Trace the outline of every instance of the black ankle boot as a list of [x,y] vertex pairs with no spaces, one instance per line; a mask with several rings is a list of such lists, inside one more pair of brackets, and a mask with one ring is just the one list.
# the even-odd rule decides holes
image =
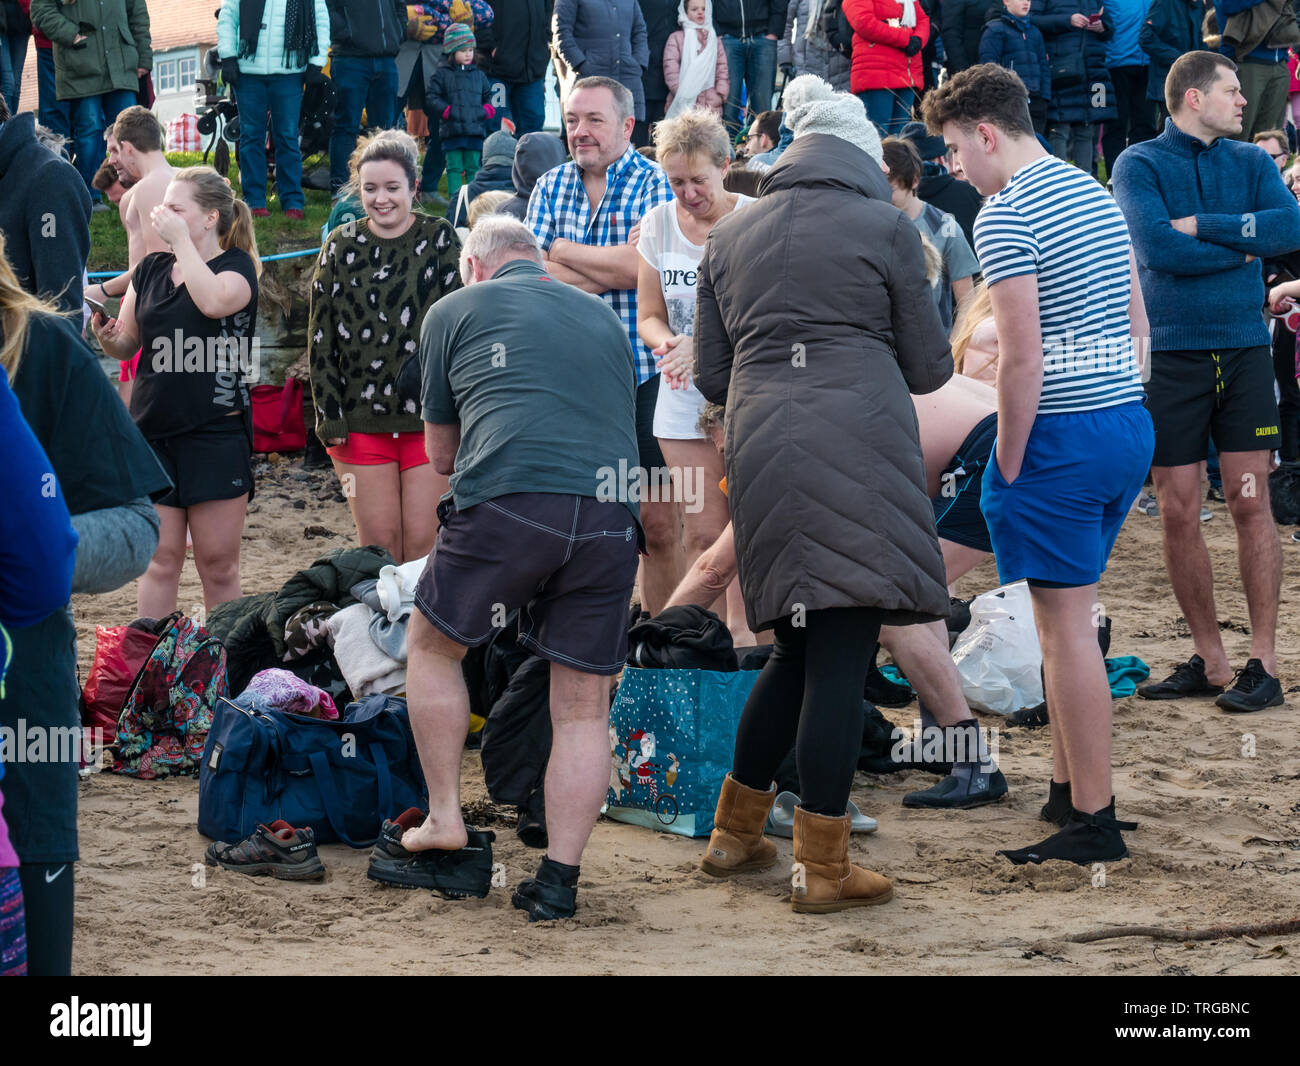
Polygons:
[[512,897],[512,905],[528,913],[530,922],[573,917],[576,911],[576,889],[580,868],[559,863],[546,856],[542,860],[535,877],[521,882]]
[[[1007,793],[1007,784],[1004,776],[990,757],[986,761],[980,758],[988,753],[983,749],[977,719],[971,718],[944,729],[946,754],[957,759],[946,776],[931,788],[906,794],[901,805],[909,808],[966,809],[994,802]],[[939,729],[938,725],[930,718],[931,728]],[[922,707],[923,722],[928,715]]]
[[1047,802],[1040,810],[1040,819],[1053,823],[1060,827],[1064,827],[1068,821],[1072,810],[1071,782],[1059,783],[1052,779],[1049,785],[1049,797]]
[[1022,849],[996,852],[1017,865],[1055,860],[1061,860],[1083,865],[1126,858],[1129,854],[1121,835],[1121,830],[1136,830],[1137,823],[1117,821],[1114,816],[1114,800],[1111,804],[1094,814],[1086,814],[1072,808],[1069,820],[1060,831],[1038,844]]

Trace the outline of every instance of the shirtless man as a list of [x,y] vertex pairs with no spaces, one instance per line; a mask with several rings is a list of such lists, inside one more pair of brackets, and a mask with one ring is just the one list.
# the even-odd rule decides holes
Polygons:
[[[996,390],[985,384],[957,374],[942,387],[929,395],[913,397],[926,469],[927,487],[933,501],[939,540],[950,584],[992,555],[989,536],[980,508],[982,476],[994,446],[997,431]],[[879,639],[919,694],[924,721],[931,717],[943,731],[964,734],[961,738],[945,736],[945,749],[979,754],[970,761],[955,763],[951,773],[929,789],[906,794],[903,806],[952,809],[979,806],[996,800],[1007,792],[1005,779],[986,751],[976,720],[965,701],[957,668],[950,655],[947,631],[943,621],[925,624],[882,627]],[[737,574],[733,534],[730,522],[713,546],[705,550],[669,599],[667,606],[690,604],[709,605]],[[715,444],[721,445],[721,421],[713,428]]]
[[[150,110],[136,105],[122,111],[106,134],[107,162],[135,182],[119,202],[119,212],[128,236],[128,269],[123,273],[100,284],[86,287],[86,295],[100,302],[123,296],[138,263],[148,254],[169,250],[149,221],[154,208],[162,203],[174,170],[164,156],[164,129]],[[122,361],[118,388],[124,402],[129,405],[138,352],[134,359]]]

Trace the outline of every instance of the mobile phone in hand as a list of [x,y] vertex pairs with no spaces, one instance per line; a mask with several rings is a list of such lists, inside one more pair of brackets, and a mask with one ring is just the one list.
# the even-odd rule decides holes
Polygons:
[[1099,13],[1088,16],[1088,22],[1090,25],[1094,25],[1098,23],[1101,19],[1102,15]]
[[88,297],[83,297],[84,301],[92,310],[92,312],[98,312],[103,314],[107,318],[111,317],[106,306],[100,302]]

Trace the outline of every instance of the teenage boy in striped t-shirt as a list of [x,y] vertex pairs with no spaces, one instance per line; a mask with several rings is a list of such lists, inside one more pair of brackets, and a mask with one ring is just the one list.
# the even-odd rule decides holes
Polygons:
[[1125,516],[1141,488],[1153,452],[1154,434],[1144,401],[1135,348],[1148,330],[1124,217],[1092,177],[1045,152],[1034,136],[1025,86],[1015,73],[994,64],[980,64],[956,75],[925,98],[925,118],[930,131],[940,133],[968,180],[988,199],[975,223],[976,251],[989,289],[999,345],[997,441],[981,495],[1001,581],[1028,580],[1043,657],[1054,752],[1053,777],[1043,818],[1062,827],[1058,833],[1029,848],[1000,852],[1017,864],[1055,859],[1086,863],[1122,858],[1128,854],[1119,830],[1135,826],[1115,820],[1110,768],[1111,699],[1097,634],[1097,584]]

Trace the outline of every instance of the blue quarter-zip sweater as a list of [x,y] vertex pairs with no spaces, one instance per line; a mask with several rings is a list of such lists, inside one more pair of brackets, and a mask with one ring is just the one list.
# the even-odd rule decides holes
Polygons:
[[[1260,260],[1300,248],[1300,207],[1285,186],[1271,158],[1259,146],[1221,137],[1208,145],[1186,134],[1169,119],[1159,137],[1127,148],[1118,158],[1112,180],[1115,198],[1126,219],[1138,264],[1140,284],[1152,332],[1152,350],[1205,350],[1269,345],[1271,339],[1261,311],[1265,296]],[[1196,219],[1197,237],[1174,230],[1170,220],[1190,216]]]

